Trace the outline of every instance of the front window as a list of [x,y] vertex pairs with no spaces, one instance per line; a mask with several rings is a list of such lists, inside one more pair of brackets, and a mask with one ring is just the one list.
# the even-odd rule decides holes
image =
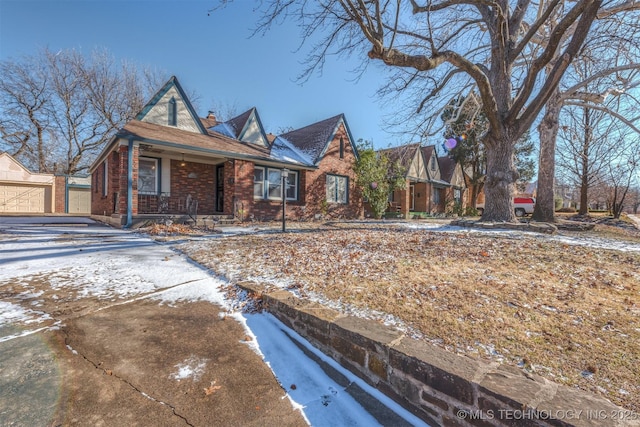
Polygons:
[[[260,166],[255,166],[254,171],[254,198],[261,199],[282,200],[282,184],[281,169],[264,167]],[[294,171],[289,171],[286,181],[286,187],[285,192],[287,200],[297,200],[298,196],[298,172]]]
[[254,172],[254,198],[264,198],[264,188],[265,168],[259,167],[255,167]]
[[440,202],[440,189],[435,189],[433,193],[433,203],[435,204],[439,204]]
[[286,196],[287,200],[297,200],[297,172],[289,171],[288,175],[286,179]]
[[158,194],[158,159],[139,157],[138,176],[138,190],[139,194]]
[[348,177],[344,176],[332,175],[327,175],[326,184],[326,194],[327,202],[332,203],[348,204]]
[[282,199],[282,193],[281,174],[280,170],[274,169],[269,169],[267,174],[268,178],[268,197],[266,198],[273,199]]

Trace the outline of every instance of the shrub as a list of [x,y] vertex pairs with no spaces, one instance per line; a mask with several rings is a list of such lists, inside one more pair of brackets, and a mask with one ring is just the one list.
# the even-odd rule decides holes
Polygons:
[[558,209],[557,208],[556,212],[563,213],[575,213],[576,211],[577,210],[573,207],[566,207]]

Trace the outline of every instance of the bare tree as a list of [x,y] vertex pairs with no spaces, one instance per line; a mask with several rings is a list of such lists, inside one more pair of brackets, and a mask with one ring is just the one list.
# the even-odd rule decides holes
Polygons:
[[[301,25],[303,40],[314,41],[304,75],[321,68],[328,54],[349,55],[366,52],[367,57],[400,71],[393,83],[400,91],[421,86],[421,102],[415,103],[416,113],[425,105],[438,115],[451,96],[475,86],[480,95],[490,127],[483,140],[487,150],[486,202],[483,220],[515,221],[511,197],[518,177],[513,160],[513,148],[517,140],[529,129],[579,52],[603,1],[592,0],[533,2],[528,0],[488,2],[484,0],[398,1],[327,0],[322,2],[271,0],[265,2],[264,18],[258,25],[258,33],[283,18],[297,19]],[[624,4],[626,0],[613,0],[607,5],[611,10]],[[539,42],[542,34],[545,43]]]
[[7,151],[13,156],[20,157],[26,165],[40,172],[48,172],[45,151],[45,131],[48,126],[48,119],[45,109],[51,95],[48,89],[48,77],[45,67],[33,58],[25,58],[21,63],[13,62],[1,62],[0,67],[0,102],[2,110],[0,117],[0,130],[1,142],[0,149]]
[[[554,195],[555,165],[554,160],[561,111],[564,106],[575,105],[604,111],[637,132],[638,128],[636,123],[640,115],[638,108],[640,100],[634,92],[640,83],[640,64],[638,36],[640,29],[637,10],[640,6],[637,2],[626,2],[619,4],[614,2],[606,4],[598,12],[596,20],[578,57],[565,75],[562,83],[555,90],[547,102],[543,118],[538,126],[540,149],[538,172],[538,186],[536,207],[532,216],[533,220],[555,222]],[[571,29],[566,32],[565,37],[573,33]],[[612,98],[617,98],[616,103],[611,102]]]
[[557,161],[559,169],[566,181],[570,181],[580,189],[579,215],[587,215],[589,207],[589,193],[590,189],[602,183],[608,185],[610,175],[608,171],[609,165],[625,163],[634,142],[626,142],[624,138],[620,137],[620,124],[604,111],[593,110],[586,107],[566,107],[563,113],[564,119],[558,137]]
[[625,152],[621,157],[620,161],[607,164],[606,177],[610,187],[608,203],[611,209],[611,213],[615,219],[620,218],[625,206],[629,192],[633,185],[636,184],[638,179],[636,174],[640,167],[640,152],[637,148],[640,144],[639,139],[631,143],[625,145]]
[[8,60],[1,63],[2,76],[0,82],[0,128],[1,132],[0,149],[5,149],[32,168],[42,172],[55,172],[74,174],[87,168],[95,155],[115,132],[141,110],[148,95],[158,88],[159,73],[141,69],[126,63],[118,66],[110,55],[103,51],[96,51],[88,58],[73,50],[62,50],[55,53],[45,49],[38,56],[26,57],[18,61]]

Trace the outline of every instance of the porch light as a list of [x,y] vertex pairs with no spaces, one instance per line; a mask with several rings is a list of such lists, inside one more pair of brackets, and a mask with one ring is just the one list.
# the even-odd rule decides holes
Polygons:
[[282,233],[286,232],[286,183],[289,172],[290,171],[286,168],[281,169],[282,185],[282,197],[283,205],[282,203],[283,208],[282,215]]
[[182,153],[182,160],[180,164],[181,167],[185,167],[186,165],[186,163],[184,159],[184,153]]

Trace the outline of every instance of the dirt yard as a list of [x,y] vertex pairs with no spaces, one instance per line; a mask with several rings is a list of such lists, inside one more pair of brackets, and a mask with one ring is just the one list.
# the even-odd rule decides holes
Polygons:
[[443,231],[419,227],[420,222],[395,225],[376,223],[328,223],[311,227],[300,226],[288,233],[258,233],[192,241],[179,246],[180,250],[232,281],[250,280],[282,287],[347,312],[394,324],[408,333],[454,352],[515,365],[554,381],[597,393],[628,409],[640,412],[640,249],[640,231],[600,225],[591,231],[561,232],[553,236],[526,233],[482,232],[470,229]]

